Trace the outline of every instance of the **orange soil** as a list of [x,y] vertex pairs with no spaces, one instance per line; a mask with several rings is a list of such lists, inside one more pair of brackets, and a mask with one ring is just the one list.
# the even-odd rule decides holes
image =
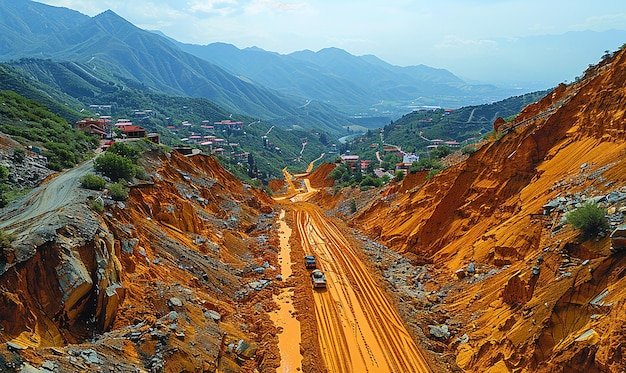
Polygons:
[[309,204],[294,205],[296,212],[296,222],[305,253],[317,255],[319,265],[325,272],[328,282],[327,289],[314,291],[318,338],[324,362],[330,372],[429,372],[430,368],[425,358],[407,331],[399,315],[371,272],[364,264],[343,235],[318,208]]
[[[429,278],[421,281],[427,290],[446,295],[430,304],[440,314],[436,319],[428,313],[418,314],[422,324],[446,322],[451,325],[452,336],[441,345],[444,350],[455,355],[457,364],[466,371],[618,371],[626,366],[622,359],[626,334],[619,320],[625,313],[626,280],[618,275],[626,265],[625,255],[610,253],[610,241],[606,236],[585,242],[567,225],[561,228],[562,211],[544,215],[544,204],[559,197],[586,197],[599,196],[626,188],[626,110],[626,55],[623,50],[616,57],[588,70],[584,80],[570,86],[562,85],[539,102],[524,109],[513,126],[499,125],[504,136],[485,145],[464,162],[451,166],[427,182],[418,176],[405,179],[402,187],[373,202],[354,219],[354,225],[369,233],[371,237],[408,256],[428,271]],[[593,309],[588,303],[608,289],[607,307]],[[466,268],[470,262],[477,266],[476,275],[459,279],[455,272]],[[586,342],[577,342],[576,338],[591,330],[598,334]],[[537,277],[531,274],[532,265],[537,265],[541,272]],[[456,341],[466,333],[468,342]],[[621,204],[606,207],[620,210]]]

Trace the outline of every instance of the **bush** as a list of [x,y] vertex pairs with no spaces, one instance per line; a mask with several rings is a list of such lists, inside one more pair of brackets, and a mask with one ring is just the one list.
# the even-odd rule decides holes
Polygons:
[[476,152],[476,147],[471,145],[467,145],[461,149],[461,153],[464,155],[470,155]]
[[104,203],[102,199],[100,198],[92,200],[89,203],[90,208],[99,213],[102,213],[104,210]]
[[129,189],[122,184],[120,183],[114,183],[109,186],[109,194],[112,199],[116,201],[122,201],[128,199]]
[[132,180],[136,172],[135,167],[132,160],[118,154],[107,152],[94,160],[94,166],[95,170],[101,172],[114,181],[118,181],[120,179]]
[[15,236],[11,234],[4,231],[0,230],[0,249],[8,248],[10,247],[12,242],[15,238]]
[[580,230],[586,237],[590,237],[596,234],[602,230],[608,227],[608,219],[606,216],[607,210],[600,207],[595,203],[591,202],[585,202],[581,207],[569,212],[565,215],[567,222],[571,224],[576,229]]
[[401,170],[399,170],[395,172],[394,179],[395,181],[399,182],[403,180],[405,176],[405,173]]
[[63,170],[63,165],[57,162],[49,161],[46,165],[47,168],[54,171],[59,171],[59,172]]
[[144,181],[148,181],[151,180],[151,176],[148,174],[146,172],[144,168],[139,166],[137,166],[135,167],[136,173],[136,178]]
[[17,163],[22,163],[25,157],[25,152],[24,148],[17,148],[13,149],[13,160]]
[[87,189],[96,190],[100,190],[100,191],[104,189],[106,184],[106,180],[103,178],[99,176],[91,174],[88,174],[81,177],[80,182],[82,187]]
[[413,162],[409,169],[409,173],[414,173],[418,171],[431,170],[435,169],[439,170],[444,168],[443,164],[437,159],[423,158],[417,162]]
[[7,167],[3,165],[0,165],[0,182],[3,182],[7,180],[8,179],[9,171]]

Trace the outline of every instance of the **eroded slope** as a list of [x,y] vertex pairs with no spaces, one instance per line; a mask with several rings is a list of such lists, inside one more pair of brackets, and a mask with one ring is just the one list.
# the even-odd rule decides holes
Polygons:
[[467,371],[569,371],[573,369],[588,371],[619,371],[624,368],[623,355],[626,336],[621,320],[626,316],[624,297],[626,262],[624,252],[613,252],[607,233],[587,241],[563,221],[564,213],[590,198],[607,208],[612,228],[624,222],[626,183],[626,132],[626,55],[623,51],[587,71],[581,81],[568,86],[561,85],[539,102],[525,108],[513,124],[497,123],[497,138],[485,145],[467,160],[447,169],[428,181],[421,178],[407,178],[401,188],[396,188],[375,200],[355,218],[355,226],[362,227],[371,237],[411,259],[411,266],[406,271],[404,299],[413,299],[405,309],[407,316],[431,335],[432,349],[455,354],[458,366]]
[[[99,215],[87,208],[87,198],[76,198],[46,219],[51,223],[47,227],[33,229],[39,238],[35,242],[18,233],[25,227],[12,227],[18,235],[14,248],[4,250],[0,305],[0,339],[5,343],[0,349],[0,370],[29,366],[57,371],[214,371],[218,367],[224,371],[273,370],[278,364],[273,336],[276,331],[265,311],[274,307],[269,295],[258,296],[263,291],[272,291],[277,271],[270,263],[276,263],[277,236],[272,227],[276,217],[271,199],[264,193],[246,186],[226,171],[212,157],[200,155],[190,157],[153,151],[144,159],[144,166],[154,182],[132,188],[128,201],[114,202],[105,198],[105,214]],[[34,246],[30,251],[22,249],[27,241]],[[36,226],[36,221],[26,221],[25,225]],[[89,198],[103,198],[92,194]]]

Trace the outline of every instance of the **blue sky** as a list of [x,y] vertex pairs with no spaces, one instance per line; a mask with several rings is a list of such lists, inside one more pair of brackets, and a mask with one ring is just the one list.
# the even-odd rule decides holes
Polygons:
[[[423,64],[434,67],[447,69],[460,76],[480,80],[489,80],[489,66],[481,65],[480,60],[486,58],[499,58],[498,53],[507,53],[504,45],[511,44],[530,36],[557,35],[572,31],[585,31],[626,30],[626,6],[622,0],[490,0],[402,0],[384,1],[360,0],[152,0],[39,0],[50,5],[67,7],[91,16],[110,9],[139,27],[150,30],[159,30],[180,41],[197,44],[224,42],[243,48],[253,46],[284,54],[305,49],[316,51],[326,47],[338,47],[356,55],[373,54],[390,63],[402,66]],[[590,55],[587,63],[596,63],[601,55]],[[618,47],[598,45],[602,50]]]

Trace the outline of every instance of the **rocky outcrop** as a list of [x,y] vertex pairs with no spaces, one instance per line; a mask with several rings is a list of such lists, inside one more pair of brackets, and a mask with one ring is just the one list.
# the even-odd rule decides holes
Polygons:
[[504,302],[510,305],[515,306],[522,305],[528,302],[532,297],[539,273],[533,273],[528,283],[520,278],[519,273],[517,273],[511,276],[504,287],[501,298]]
[[75,209],[76,214],[69,219],[63,215],[56,220],[58,224],[45,226],[46,241],[42,240],[43,233],[37,229],[13,243],[14,260],[5,259],[7,269],[0,279],[2,285],[7,291],[3,293],[0,308],[0,322],[6,331],[5,338],[17,338],[26,330],[35,331],[42,328],[48,332],[38,336],[36,346],[54,345],[80,340],[91,334],[90,330],[106,330],[114,321],[117,308],[124,294],[121,282],[121,268],[114,249],[112,237],[103,221],[82,204],[75,204],[65,210]]

